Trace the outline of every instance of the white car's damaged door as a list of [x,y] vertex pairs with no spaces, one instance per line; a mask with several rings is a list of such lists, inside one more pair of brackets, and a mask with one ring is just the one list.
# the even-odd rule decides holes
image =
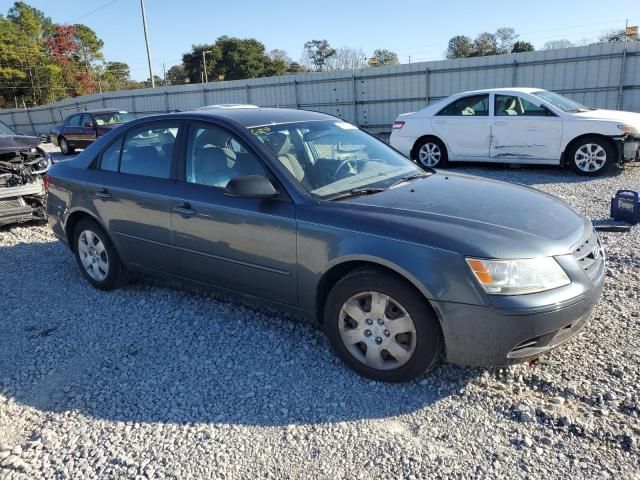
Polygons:
[[449,159],[462,159],[489,156],[490,129],[489,110],[489,94],[477,94],[459,98],[450,103],[435,114],[432,120],[433,131],[444,141],[449,151]]
[[493,161],[508,162],[516,160],[526,163],[556,163],[560,160],[562,132],[562,119],[545,107],[534,103],[518,95],[496,94],[494,98],[494,113],[491,124],[491,135],[490,154]]

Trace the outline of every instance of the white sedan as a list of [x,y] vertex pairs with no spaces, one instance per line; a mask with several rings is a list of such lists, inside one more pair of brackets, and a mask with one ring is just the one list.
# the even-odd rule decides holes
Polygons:
[[579,174],[596,175],[604,172],[614,164],[624,161],[639,160],[640,114],[629,112],[589,108],[554,92],[533,88],[498,88],[459,93],[440,100],[416,112],[400,114],[394,123],[390,139],[391,145],[405,155],[426,167],[445,167],[448,162],[465,161],[561,165],[570,165]]

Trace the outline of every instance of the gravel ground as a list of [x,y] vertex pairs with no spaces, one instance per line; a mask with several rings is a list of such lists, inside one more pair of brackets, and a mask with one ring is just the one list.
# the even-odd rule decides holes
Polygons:
[[[628,234],[602,234],[608,255],[607,286],[588,326],[582,335],[533,364],[500,369],[480,369],[443,365],[429,377],[404,385],[388,385],[365,380],[347,370],[334,356],[322,332],[274,313],[258,311],[196,292],[179,290],[143,277],[113,294],[93,290],[82,278],[71,254],[55,240],[45,224],[0,229],[0,282],[4,287],[0,330],[0,479],[65,478],[363,478],[597,478],[640,479],[640,235],[637,227]],[[524,183],[562,198],[597,221],[607,219],[609,198],[618,188],[640,189],[640,165],[606,178],[586,179],[555,168],[456,167],[458,171]]]

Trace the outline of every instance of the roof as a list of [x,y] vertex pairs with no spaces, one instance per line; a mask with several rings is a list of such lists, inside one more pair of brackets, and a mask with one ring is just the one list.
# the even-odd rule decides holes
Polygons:
[[303,110],[284,108],[216,108],[214,109],[204,109],[191,112],[200,115],[230,119],[248,128],[258,126],[311,121],[334,120],[337,118],[323,113]]
[[82,111],[74,112],[68,115],[69,116],[73,115],[74,114],[83,114],[81,113],[95,114],[116,113],[129,113],[122,109],[113,108],[115,109],[99,109]]
[[496,93],[505,92],[513,92],[528,93],[537,92],[545,89],[540,88],[523,87],[503,87],[499,88],[495,88],[481,89],[462,92],[455,94],[457,95],[475,93],[485,93],[492,92]]

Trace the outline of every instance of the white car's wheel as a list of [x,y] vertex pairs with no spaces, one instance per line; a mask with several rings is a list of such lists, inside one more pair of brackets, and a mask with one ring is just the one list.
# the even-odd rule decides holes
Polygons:
[[428,168],[441,168],[446,166],[448,162],[448,157],[446,147],[438,140],[434,138],[427,138],[420,141],[416,146],[414,150],[414,160],[422,166]]
[[578,174],[592,176],[599,175],[605,172],[615,161],[615,148],[606,140],[595,136],[593,137],[586,137],[575,143],[571,146],[567,153],[567,158],[573,168]]

